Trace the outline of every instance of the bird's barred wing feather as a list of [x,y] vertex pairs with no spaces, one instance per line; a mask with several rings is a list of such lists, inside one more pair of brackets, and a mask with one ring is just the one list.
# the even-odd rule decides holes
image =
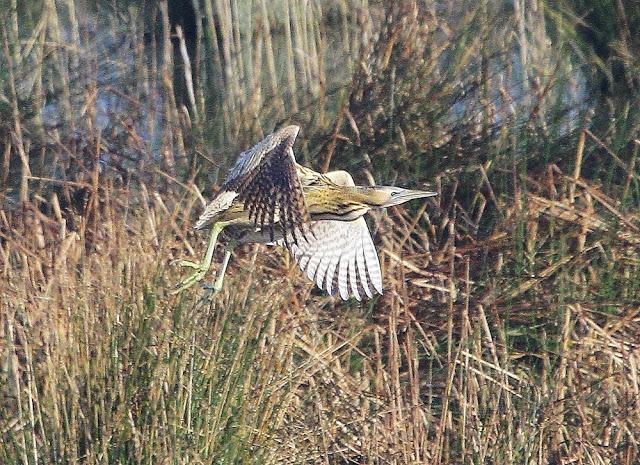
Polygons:
[[299,266],[309,279],[316,282],[318,287],[332,293],[338,292],[341,298],[345,300],[352,296],[359,300],[365,297],[372,297],[374,293],[383,293],[379,260],[365,220],[361,217],[353,221],[344,221],[324,220],[310,223],[311,237],[300,239],[297,244],[290,244],[289,249]]
[[[269,229],[273,240],[276,211],[281,225],[289,234],[284,236],[297,241],[296,231],[305,232],[309,217],[304,198],[302,187],[298,178],[295,159],[292,147],[299,130],[299,126],[287,126],[268,136],[249,150],[242,152],[222,185],[217,197],[223,196],[227,193],[235,193],[249,214],[249,218],[255,221],[257,227]],[[194,228],[200,229],[206,226],[219,210],[215,198],[205,210]]]

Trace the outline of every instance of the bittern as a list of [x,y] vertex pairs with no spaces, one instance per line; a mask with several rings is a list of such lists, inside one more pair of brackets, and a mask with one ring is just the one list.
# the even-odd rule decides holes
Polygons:
[[326,289],[330,294],[337,291],[345,301],[351,295],[357,299],[383,292],[379,260],[363,215],[372,209],[390,207],[414,199],[435,196],[434,192],[410,190],[392,186],[355,186],[351,175],[345,171],[335,171],[324,174],[319,173],[296,163],[293,146],[300,127],[291,125],[283,128],[268,136],[252,148],[242,152],[214,198],[207,206],[194,226],[197,231],[211,227],[211,234],[204,259],[200,262],[182,261],[180,265],[194,268],[194,272],[179,284],[174,293],[178,293],[202,280],[210,268],[215,247],[220,235],[226,244],[224,261],[213,286],[214,293],[221,290],[226,270],[234,245],[244,243],[274,243],[286,246],[302,271],[322,289]]

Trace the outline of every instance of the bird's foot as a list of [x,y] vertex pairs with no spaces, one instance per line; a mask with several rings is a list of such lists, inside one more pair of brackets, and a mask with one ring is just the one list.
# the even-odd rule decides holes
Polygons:
[[203,263],[198,263],[185,260],[181,260],[178,264],[179,266],[191,268],[196,271],[190,275],[178,284],[175,289],[170,294],[175,295],[191,287],[198,282],[202,280],[205,276],[210,267]]
[[222,290],[222,284],[217,281],[219,280],[217,280],[212,284],[207,284],[203,285],[203,288],[208,291],[209,291],[210,294],[214,295],[218,293]]
[[223,286],[224,274],[224,270],[222,270],[219,274],[214,283],[212,284],[205,284],[204,287],[206,289],[210,292],[211,295],[214,295],[218,293],[222,290]]

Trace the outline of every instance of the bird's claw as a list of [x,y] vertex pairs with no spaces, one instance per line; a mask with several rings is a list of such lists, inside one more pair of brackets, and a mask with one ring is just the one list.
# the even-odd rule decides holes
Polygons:
[[204,284],[203,287],[205,290],[209,291],[209,293],[214,295],[218,293],[222,290],[222,283],[217,280],[212,284]]
[[214,293],[215,293],[219,292],[222,288],[222,286],[218,279],[213,284],[209,283],[203,285],[203,287],[204,289],[214,291]]

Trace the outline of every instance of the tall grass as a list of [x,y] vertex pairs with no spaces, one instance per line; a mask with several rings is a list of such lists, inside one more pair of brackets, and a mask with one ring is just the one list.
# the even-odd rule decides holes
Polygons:
[[[640,412],[640,312],[639,121],[633,78],[635,41],[622,26],[606,60],[583,31],[591,26],[572,5],[537,2],[417,2],[193,1],[195,25],[166,1],[109,6],[69,2],[10,2],[2,17],[0,67],[0,463],[168,463],[529,463],[632,464],[638,460]],[[285,121],[302,125],[295,156],[318,169],[348,168],[360,182],[430,183],[440,194],[435,200],[371,216],[384,274],[385,295],[367,303],[340,302],[313,288],[282,250],[262,246],[246,247],[235,254],[223,292],[213,298],[200,288],[175,297],[168,293],[180,278],[175,258],[202,253],[204,237],[190,233],[190,224],[237,153]],[[636,13],[623,15],[617,3],[609,10],[619,25],[634,24]],[[624,63],[624,80],[601,70]],[[600,94],[603,74],[618,94]]]

